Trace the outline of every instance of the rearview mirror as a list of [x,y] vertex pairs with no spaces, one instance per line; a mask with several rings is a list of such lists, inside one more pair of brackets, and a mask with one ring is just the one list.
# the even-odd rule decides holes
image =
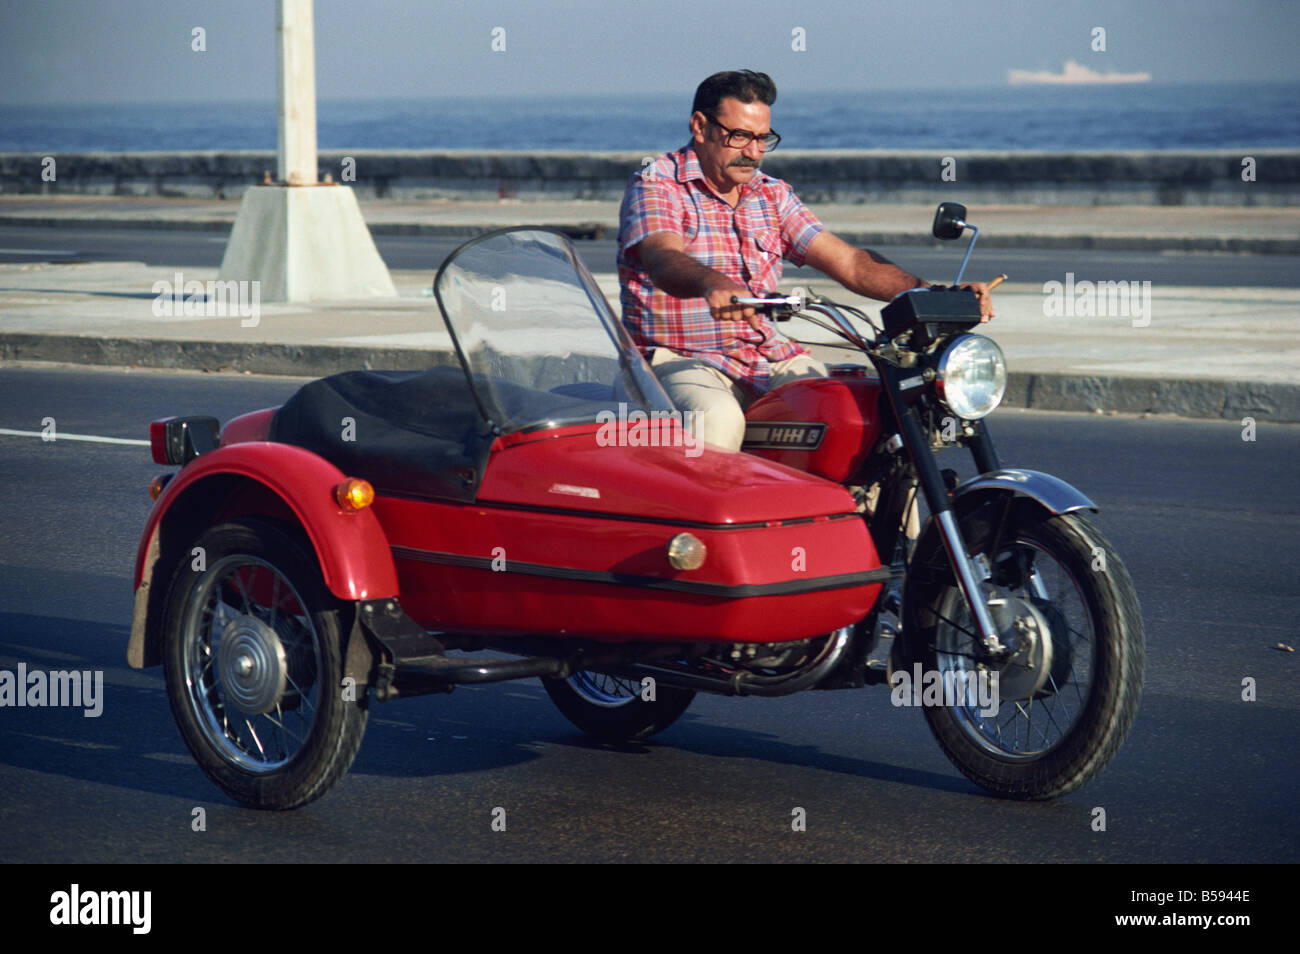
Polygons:
[[965,217],[968,211],[964,205],[954,202],[943,202],[937,207],[932,229],[934,237],[941,240],[951,240],[959,238],[966,227]]

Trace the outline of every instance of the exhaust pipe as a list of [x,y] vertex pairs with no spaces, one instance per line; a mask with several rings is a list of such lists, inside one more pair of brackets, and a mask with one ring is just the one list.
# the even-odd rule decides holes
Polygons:
[[851,641],[853,626],[847,626],[834,631],[817,657],[805,667],[794,672],[773,676],[768,676],[741,669],[728,676],[708,676],[683,667],[645,664],[604,668],[600,671],[632,678],[649,676],[666,686],[729,696],[781,696],[804,690],[816,684],[838,665]]

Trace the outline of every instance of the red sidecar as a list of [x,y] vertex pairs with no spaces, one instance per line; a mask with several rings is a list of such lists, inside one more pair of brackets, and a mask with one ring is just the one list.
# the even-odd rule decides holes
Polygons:
[[[368,701],[498,679],[540,676],[569,718],[604,735],[647,735],[679,716],[692,692],[666,686],[645,698],[613,689],[589,672],[655,659],[669,664],[706,657],[770,661],[754,681],[822,678],[827,647],[870,612],[887,577],[850,493],[835,483],[759,457],[697,445],[565,238],[546,230],[506,230],[470,242],[445,263],[434,287],[457,363],[417,372],[352,371],[308,384],[281,408],[258,411],[219,427],[213,418],[174,418],[151,425],[155,460],[181,469],[163,478],[137,556],[135,613],[128,655],[132,666],[164,665],[173,711],[186,743],[213,780],[236,799],[259,807],[292,808],[319,796],[345,772],[360,742]],[[484,647],[514,655],[465,657]]]

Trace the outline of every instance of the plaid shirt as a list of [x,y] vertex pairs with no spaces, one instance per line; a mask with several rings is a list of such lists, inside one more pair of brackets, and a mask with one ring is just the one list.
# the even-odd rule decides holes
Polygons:
[[749,288],[754,296],[775,294],[782,276],[782,257],[801,266],[810,243],[824,229],[785,182],[758,171],[742,188],[735,209],[708,188],[696,154],[691,144],[663,156],[632,177],[621,205],[618,264],[623,320],[633,340],[648,358],[656,345],[704,362],[763,393],[769,386],[771,363],[809,352],[778,335],[769,317],[761,317],[762,335],[743,322],[714,320],[704,298],[678,299],[654,287],[633,246],[657,231],[681,235],[687,255]]

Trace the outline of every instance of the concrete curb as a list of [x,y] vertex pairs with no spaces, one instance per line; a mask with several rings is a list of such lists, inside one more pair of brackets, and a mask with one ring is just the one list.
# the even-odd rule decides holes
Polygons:
[[134,218],[114,219],[90,216],[0,215],[0,226],[30,228],[90,228],[167,230],[188,231],[230,231],[234,223],[234,219],[191,219],[187,220],[171,218],[149,219]]
[[[1264,238],[1203,235],[1133,235],[998,233],[980,237],[981,248],[1085,249],[1151,252],[1212,252],[1275,255],[1300,255],[1300,238]],[[97,228],[229,232],[234,220],[217,219],[135,218],[113,219],[89,216],[0,215],[0,226],[35,228]],[[371,235],[470,238],[503,226],[480,226],[407,222],[369,224]],[[910,231],[835,231],[850,244],[869,246],[913,246],[946,247],[926,234]],[[561,223],[527,222],[518,222],[555,228],[575,240],[614,240],[618,226],[600,222]]]
[[[164,340],[24,333],[0,333],[0,361],[39,361],[91,365],[136,366],[156,369],[248,372],[261,374],[318,377],[347,370],[366,369],[417,370],[431,366],[457,364],[452,352],[413,349],[377,349],[341,346]],[[1245,417],[1274,422],[1300,422],[1300,385],[1281,383],[1115,377],[1013,371],[1010,375],[1004,406],[1041,410],[1088,412],[1163,413],[1202,419],[1239,420]]]
[[343,371],[363,369],[419,370],[432,366],[457,364],[454,353],[404,348],[382,349],[343,346],[124,338],[26,333],[4,333],[0,335],[0,361],[37,361],[92,365],[135,366],[146,368],[174,370],[250,372],[260,374],[318,377]]
[[1247,417],[1275,422],[1300,422],[1300,385],[1283,383],[1097,376],[1028,372],[1010,372],[1004,405],[1039,410],[1173,414],[1190,418],[1236,420]]

